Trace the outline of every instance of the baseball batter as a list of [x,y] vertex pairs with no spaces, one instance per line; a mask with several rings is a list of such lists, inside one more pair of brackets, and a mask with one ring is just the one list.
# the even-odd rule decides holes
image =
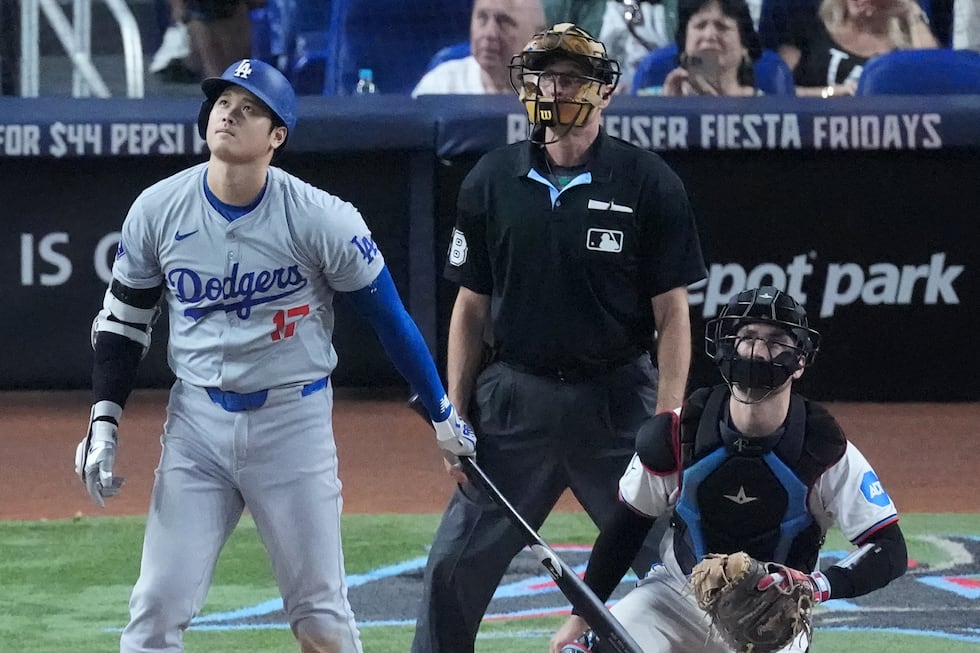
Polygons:
[[[710,629],[711,623],[686,584],[693,565],[708,554],[745,551],[755,559],[785,564],[792,578],[772,573],[758,589],[803,582],[816,603],[832,598],[851,598],[879,589],[904,573],[907,567],[907,550],[895,507],[866,458],[845,437],[836,421],[823,407],[792,392],[792,384],[813,361],[819,346],[819,334],[808,326],[805,310],[789,295],[769,286],[738,293],[706,328],[706,349],[721,371],[726,384],[695,391],[680,411],[657,414],[637,435],[637,452],[620,482],[620,510],[598,536],[584,579],[605,600],[618,584],[656,515],[673,513],[661,545],[662,561],[612,610],[646,653],[690,652],[730,653],[731,649]],[[825,534],[834,523],[857,548],[850,555],[820,571],[815,571]],[[552,653],[581,635],[588,625],[574,614],[551,640]],[[782,651],[805,652],[810,644],[804,633]]]
[[439,445],[447,456],[472,455],[476,440],[450,404],[424,341],[401,303],[383,258],[359,212],[353,206],[270,165],[296,125],[296,97],[280,71],[260,61],[242,60],[201,84],[206,97],[199,115],[199,129],[211,152],[210,159],[151,186],[135,200],[125,220],[109,287],[93,328],[95,398],[88,433],[76,452],[76,471],[99,507],[120,489],[123,480],[114,474],[118,424],[139,362],[148,347],[161,296],[169,312],[169,363],[177,378],[171,392],[145,534],[140,574],[130,601],[131,619],[121,636],[121,652],[183,651],[182,634],[203,604],[220,550],[248,506],[270,558],[290,624],[303,652],[358,653],[363,650],[347,595],[340,531],[342,500],[331,421],[332,397],[330,375],[338,360],[332,344],[334,293],[345,292],[372,324],[395,365],[418,393],[434,421]]

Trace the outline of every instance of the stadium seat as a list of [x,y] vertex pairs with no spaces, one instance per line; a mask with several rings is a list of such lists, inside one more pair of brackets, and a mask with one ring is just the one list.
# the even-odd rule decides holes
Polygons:
[[271,52],[271,26],[267,6],[262,7],[250,10],[251,59],[259,59],[271,64],[275,64],[274,58]]
[[[634,95],[642,94],[642,89],[661,86],[668,73],[677,66],[677,48],[674,43],[649,52],[639,63],[634,75],[632,91]],[[779,55],[771,50],[763,50],[762,56],[754,64],[757,86],[767,95],[796,95],[796,90],[791,71]]]
[[252,45],[251,56],[276,66],[289,78],[299,95],[322,94],[326,69],[326,61],[335,59],[336,55],[331,43],[331,13],[334,3],[329,0],[268,0],[264,6],[250,11]]
[[344,8],[342,0],[291,0],[307,6],[304,11],[298,11],[294,21],[295,26],[293,51],[288,66],[289,76],[299,95],[327,94],[331,67],[338,57],[338,47],[336,43],[340,16]]
[[654,86],[661,86],[668,73],[677,66],[677,47],[675,43],[652,50],[646,54],[637,65],[633,78],[632,95],[638,95],[642,89]]
[[334,26],[337,52],[336,60],[328,67],[326,93],[346,95],[351,93],[356,83],[358,70],[364,68],[372,69],[379,93],[408,95],[424,73],[433,53],[448,45],[468,40],[472,0],[334,0],[340,7]]
[[766,95],[796,96],[796,89],[792,71],[778,53],[772,50],[764,49],[759,59],[754,64],[757,85]]
[[324,95],[325,83],[329,62],[334,61],[336,57],[336,49],[332,47],[331,32],[327,30],[301,32],[295,35],[294,46],[290,59],[287,63],[287,75],[295,90],[298,95]]
[[858,83],[856,94],[860,96],[879,95],[931,95],[980,94],[980,53],[970,50],[940,49],[898,50],[873,58],[866,63]]
[[438,65],[446,61],[468,57],[471,53],[471,46],[469,41],[466,41],[446,46],[437,51],[430,60],[426,68],[426,72],[430,71]]

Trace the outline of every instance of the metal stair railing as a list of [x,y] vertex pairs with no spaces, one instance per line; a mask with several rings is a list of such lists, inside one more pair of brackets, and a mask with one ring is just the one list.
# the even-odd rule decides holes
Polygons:
[[[40,85],[40,15],[42,10],[66,53],[73,63],[73,82],[72,89],[74,97],[86,97],[93,94],[98,97],[110,97],[111,93],[92,61],[91,52],[91,0],[73,0],[73,23],[69,22],[57,0],[21,0],[21,51],[20,74],[21,97],[38,97]],[[105,0],[107,6],[119,26],[122,38],[126,76],[127,97],[142,98],[144,93],[143,55],[138,23],[124,0]]]

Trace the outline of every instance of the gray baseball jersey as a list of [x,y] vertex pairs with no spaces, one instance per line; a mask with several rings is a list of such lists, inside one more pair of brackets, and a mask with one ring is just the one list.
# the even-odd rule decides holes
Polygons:
[[332,299],[335,291],[355,291],[371,283],[385,263],[358,211],[353,206],[277,168],[270,166],[267,187],[259,205],[247,215],[230,222],[211,206],[204,194],[205,163],[185,170],[148,188],[135,201],[123,225],[121,242],[113,268],[113,278],[131,288],[151,288],[164,283],[170,321],[169,362],[177,377],[189,383],[240,392],[307,382],[329,375],[338,359],[331,343],[334,318]]
[[221,548],[247,506],[268,551],[289,623],[306,650],[361,653],[360,638],[347,597],[340,529],[342,499],[331,420],[332,389],[327,379],[338,359],[332,345],[334,292],[360,290],[373,282],[385,264],[356,208],[276,168],[269,168],[265,192],[254,209],[231,222],[213,208],[204,191],[205,163],[154,184],[136,199],[124,223],[112,278],[131,289],[163,286],[170,321],[169,362],[178,379],[171,392],[162,442],[163,448],[147,520],[140,576],[130,600],[131,618],[121,637],[121,653],[183,650],[182,633],[203,604]]

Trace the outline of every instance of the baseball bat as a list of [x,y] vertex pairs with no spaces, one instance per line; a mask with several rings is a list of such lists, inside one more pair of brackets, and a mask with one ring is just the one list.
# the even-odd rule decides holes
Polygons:
[[[641,648],[589,587],[527,522],[502,493],[472,457],[459,457],[460,463],[468,478],[483,490],[493,502],[503,509],[512,524],[520,531],[531,550],[579,615],[589,624],[598,641],[597,652],[602,653],[643,653]],[[424,419],[428,425],[433,426],[428,413],[416,393],[409,400],[409,407]]]

